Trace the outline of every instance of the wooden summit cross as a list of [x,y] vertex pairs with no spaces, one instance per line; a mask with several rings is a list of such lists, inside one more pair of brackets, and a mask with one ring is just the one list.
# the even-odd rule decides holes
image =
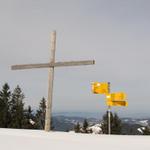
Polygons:
[[56,40],[56,31],[54,31],[51,33],[50,50],[51,51],[50,62],[48,63],[30,64],[16,65],[11,66],[11,69],[14,70],[28,69],[39,68],[49,68],[49,72],[48,91],[48,96],[46,105],[46,109],[45,124],[45,131],[50,131],[51,129],[51,121],[52,101],[53,86],[54,74],[54,68],[57,67],[71,66],[88,65],[92,65],[96,62],[93,60],[77,61],[61,62],[55,62],[55,56]]

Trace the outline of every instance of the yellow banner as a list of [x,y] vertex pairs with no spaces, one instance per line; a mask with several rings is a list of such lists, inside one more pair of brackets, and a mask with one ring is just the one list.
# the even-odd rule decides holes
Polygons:
[[127,99],[127,95],[123,92],[118,92],[116,93],[111,93],[106,95],[106,100],[115,101],[122,101]]
[[99,83],[101,82],[96,82],[92,83],[92,92],[96,94],[108,94],[109,92],[109,83],[105,82]]
[[122,106],[127,107],[128,106],[128,102],[126,101],[107,101],[107,105],[110,106]]

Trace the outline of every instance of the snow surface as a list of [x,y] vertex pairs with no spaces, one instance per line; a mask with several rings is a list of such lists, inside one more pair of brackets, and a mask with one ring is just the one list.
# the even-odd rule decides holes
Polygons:
[[139,124],[143,126],[148,126],[148,120],[143,120],[139,121]]
[[29,130],[9,129],[0,129],[0,150],[150,150],[150,136],[129,136],[121,135],[123,136],[117,135],[104,135],[84,134],[77,133],[57,132],[48,132],[37,130]]
[[142,134],[143,134],[143,130],[140,128],[136,129]]

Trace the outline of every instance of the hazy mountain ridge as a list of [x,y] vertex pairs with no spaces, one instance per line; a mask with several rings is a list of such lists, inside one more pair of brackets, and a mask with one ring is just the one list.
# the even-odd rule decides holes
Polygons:
[[[66,116],[62,115],[58,116],[57,115],[53,117],[53,122],[54,130],[57,131],[69,131],[74,129],[74,125],[78,122],[81,124],[83,123],[84,119],[88,119],[87,120],[90,125],[96,124],[100,124],[102,120],[92,117],[93,118],[89,118],[74,116]],[[133,135],[141,134],[137,129],[141,127],[143,127],[147,125],[148,124],[150,124],[150,118],[143,118],[139,119],[129,118],[121,118],[122,122],[122,134]]]
[[78,121],[81,125],[83,123],[84,119],[88,119],[87,120],[89,124],[94,124],[99,123],[99,120],[95,118],[89,118],[79,117],[73,116],[75,117],[71,116],[66,116],[60,115],[62,116],[54,116],[53,118],[53,122],[54,130],[59,131],[69,131],[74,129],[74,125],[78,123]]

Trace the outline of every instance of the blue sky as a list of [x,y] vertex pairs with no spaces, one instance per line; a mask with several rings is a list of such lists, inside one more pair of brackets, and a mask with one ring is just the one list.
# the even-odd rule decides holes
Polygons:
[[57,36],[56,61],[82,60],[91,59],[95,59],[96,63],[94,66],[89,66],[69,68],[59,68],[55,69],[54,93],[53,98],[53,111],[73,111],[104,112],[107,108],[103,95],[95,95],[91,93],[91,81],[107,81],[111,82],[111,92],[124,91],[128,96],[129,108],[112,108],[123,116],[131,116],[150,115],[149,105],[150,103],[150,72],[149,67],[150,61],[149,57],[150,39],[150,8],[150,1],[146,0],[87,0],[25,0],[0,0],[0,16],[1,20],[0,37],[0,71],[1,69],[0,83],[1,87],[5,82],[9,82],[12,90],[18,83],[26,95],[25,104],[37,107],[40,100],[43,96],[47,98],[48,74],[48,69],[17,71],[11,71],[10,66],[14,64],[35,63],[49,62],[50,53],[49,49],[50,45],[50,31],[57,30]]

